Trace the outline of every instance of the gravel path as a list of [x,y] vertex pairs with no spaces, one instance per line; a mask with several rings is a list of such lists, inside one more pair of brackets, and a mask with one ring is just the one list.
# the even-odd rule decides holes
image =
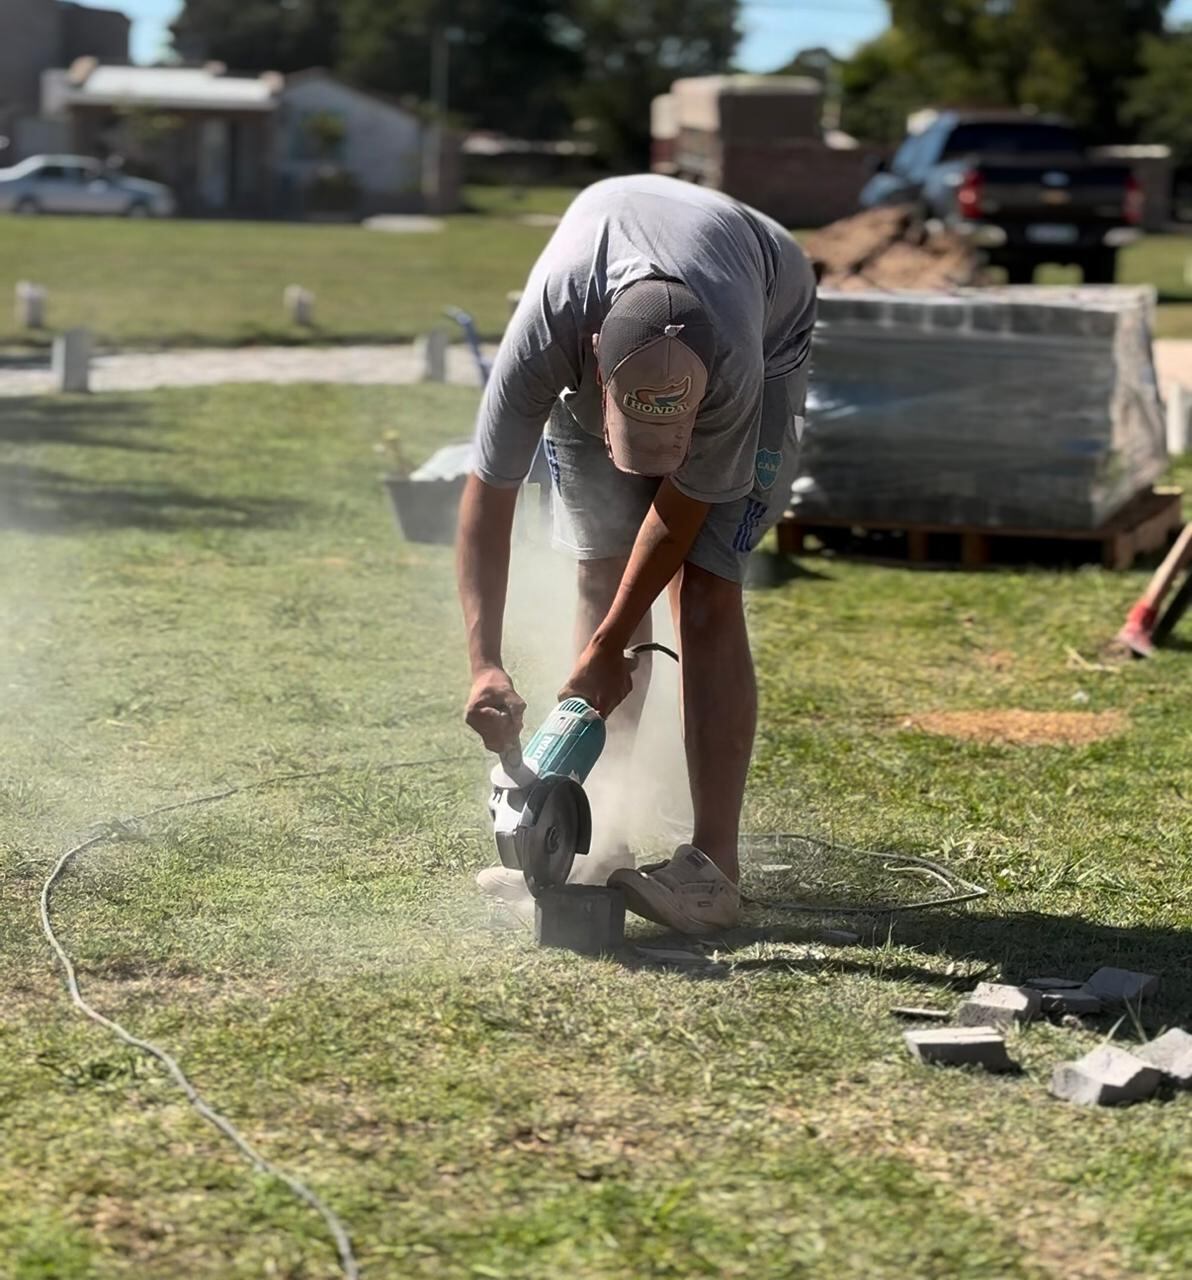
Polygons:
[[[319,347],[262,347],[231,349],[200,349],[147,353],[121,353],[94,357],[91,368],[91,387],[94,392],[120,392],[244,382],[286,383],[319,382],[366,384],[409,384],[420,380],[421,360],[413,344]],[[8,365],[0,361],[0,397],[45,394],[54,388],[48,363]],[[455,344],[448,350],[447,371],[449,382],[479,386],[479,375],[469,350]]]
[[[199,349],[149,353],[126,353],[97,356],[92,363],[91,390],[98,392],[121,392],[242,382],[292,383],[321,382],[392,385],[413,383],[420,379],[421,360],[413,344],[318,347],[263,347],[232,349]],[[0,359],[0,396],[38,395],[53,391],[53,381],[47,363],[5,363]],[[1173,381],[1192,388],[1192,339],[1155,341],[1155,354],[1160,384],[1164,389]],[[480,380],[471,354],[462,345],[452,345],[448,350],[447,370],[449,382],[476,386]]]

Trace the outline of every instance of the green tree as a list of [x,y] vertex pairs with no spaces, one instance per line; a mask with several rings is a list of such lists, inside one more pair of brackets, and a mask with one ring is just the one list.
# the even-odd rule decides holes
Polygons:
[[1143,40],[1161,34],[1168,0],[939,0],[888,0],[894,27],[904,36],[921,71],[942,73],[946,89],[927,78],[922,85],[932,101],[956,101],[971,105],[1032,105],[1042,109],[1062,112],[1107,141],[1123,132],[1122,105],[1129,82],[1139,74]]
[[1192,27],[1161,37],[1149,37],[1144,40],[1141,52],[1142,74],[1130,85],[1124,109],[1125,117],[1135,125],[1142,141],[1170,145],[1178,165],[1192,165]]
[[643,168],[648,160],[651,99],[667,91],[674,79],[727,71],[740,38],[737,0],[571,0],[572,19],[562,37],[581,55],[583,71],[568,96],[578,117],[591,120],[595,139],[602,154],[617,168]]
[[437,31],[448,35],[448,105],[450,116],[466,124],[529,137],[554,137],[569,131],[570,119],[565,100],[568,85],[580,74],[580,56],[559,38],[570,0],[341,0],[342,40],[339,70],[354,83],[396,96],[413,96],[427,103],[432,99],[432,41]]
[[187,61],[198,62],[217,59],[235,71],[256,72],[271,70],[290,72],[315,67],[334,67],[338,60],[340,21],[338,0],[187,0],[170,28],[174,49]]

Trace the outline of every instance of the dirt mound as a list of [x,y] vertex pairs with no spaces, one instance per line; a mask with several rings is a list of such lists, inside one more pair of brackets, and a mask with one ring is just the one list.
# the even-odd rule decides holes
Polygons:
[[926,233],[909,205],[870,210],[831,224],[808,236],[803,246],[819,273],[821,287],[835,289],[945,289],[977,283],[982,266],[979,256],[956,237],[946,232]]
[[931,712],[907,717],[901,726],[960,740],[987,744],[1025,746],[1083,746],[1115,736],[1127,730],[1128,722],[1123,713],[1116,711],[1094,712],[1037,712],[1021,710],[990,710],[982,711]]

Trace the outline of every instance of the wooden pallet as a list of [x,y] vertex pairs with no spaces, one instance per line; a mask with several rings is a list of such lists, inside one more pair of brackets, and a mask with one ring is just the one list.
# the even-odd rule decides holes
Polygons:
[[803,554],[808,537],[815,537],[824,547],[838,553],[920,565],[959,565],[973,569],[997,563],[1043,563],[1100,561],[1107,569],[1128,569],[1138,556],[1162,551],[1182,526],[1182,489],[1156,487],[1140,494],[1097,530],[1062,530],[1042,528],[997,528],[888,521],[863,521],[826,517],[800,517],[789,511],[777,527],[778,549],[787,554]]

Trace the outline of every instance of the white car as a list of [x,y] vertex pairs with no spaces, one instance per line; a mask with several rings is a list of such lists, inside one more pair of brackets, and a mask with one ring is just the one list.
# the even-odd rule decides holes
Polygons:
[[12,167],[0,169],[0,209],[20,214],[105,214],[135,217],[172,216],[175,211],[175,199],[169,188],[161,184],[129,177],[88,157],[43,155],[32,157]]

